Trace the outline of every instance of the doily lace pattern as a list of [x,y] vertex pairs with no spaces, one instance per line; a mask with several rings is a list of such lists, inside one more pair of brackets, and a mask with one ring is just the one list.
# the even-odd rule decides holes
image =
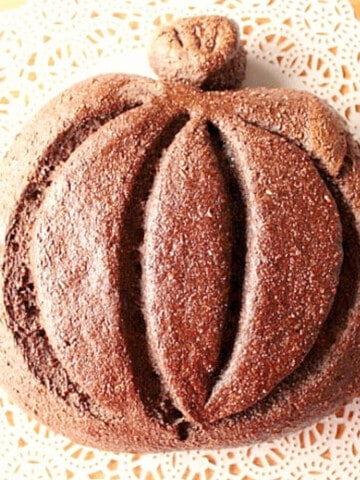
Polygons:
[[[198,14],[220,14],[235,18],[248,53],[247,85],[281,86],[308,90],[327,100],[346,119],[350,131],[360,140],[360,52],[359,45],[360,27],[349,1],[296,0],[285,2],[278,0],[213,0],[198,2],[191,0],[107,0],[80,1],[76,0],[27,0],[19,8],[0,11],[0,159],[6,151],[23,124],[48,100],[67,86],[90,75],[111,71],[118,71],[151,75],[146,59],[146,47],[154,27],[177,17]],[[301,432],[270,443],[230,450],[181,452],[152,455],[116,455],[76,445],[29,418],[10,402],[4,391],[0,390],[0,476],[1,480],[94,479],[115,480],[119,479],[214,480],[234,479],[245,480],[293,480],[358,479],[360,459],[360,399],[355,400],[335,414]]]

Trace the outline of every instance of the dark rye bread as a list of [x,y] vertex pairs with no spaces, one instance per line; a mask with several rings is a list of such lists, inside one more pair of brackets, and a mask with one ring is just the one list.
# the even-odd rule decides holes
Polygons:
[[[209,92],[178,82],[159,82],[138,77],[116,74],[100,76],[73,86],[44,107],[18,137],[3,164],[9,195],[1,197],[1,225],[5,225],[0,309],[0,381],[23,408],[54,429],[81,443],[115,451],[146,451],[233,446],[264,440],[293,431],[322,417],[360,393],[359,240],[360,193],[359,150],[338,116],[322,101],[310,94],[293,90],[260,88]],[[221,31],[227,31],[226,19],[201,17],[188,22],[206,31],[207,21],[222,25],[215,43],[221,51]],[[182,39],[182,48],[196,48],[188,44]]]

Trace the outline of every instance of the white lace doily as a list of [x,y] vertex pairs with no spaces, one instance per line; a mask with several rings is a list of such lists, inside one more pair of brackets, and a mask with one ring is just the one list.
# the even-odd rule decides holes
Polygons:
[[[153,27],[175,17],[206,13],[228,15],[237,21],[248,52],[247,85],[284,86],[309,90],[328,100],[347,120],[351,132],[360,140],[360,22],[355,19],[349,0],[328,1],[314,0],[208,0],[203,2],[194,0],[55,0],[0,2],[0,10],[2,5],[23,5],[0,12],[0,159],[23,124],[49,99],[65,87],[90,75],[106,71],[123,71],[150,75],[146,60],[146,46]],[[5,393],[0,390],[0,480],[90,479],[223,480],[229,479],[250,480],[358,480],[360,475],[360,398],[336,414],[299,433],[273,442],[247,448],[217,451],[198,451],[156,455],[114,455],[76,445],[30,419],[9,401]]]

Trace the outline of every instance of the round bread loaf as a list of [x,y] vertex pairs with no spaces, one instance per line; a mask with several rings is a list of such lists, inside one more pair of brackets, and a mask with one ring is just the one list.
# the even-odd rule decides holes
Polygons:
[[[13,167],[7,182],[10,194],[2,199],[0,223],[7,226],[1,242],[2,266],[0,312],[0,381],[23,408],[74,441],[114,451],[162,451],[176,449],[228,447],[265,440],[291,432],[326,415],[360,393],[359,227],[360,217],[360,153],[340,117],[322,101],[309,93],[283,89],[257,88],[219,91],[235,84],[233,75],[243,78],[245,55],[231,21],[221,17],[198,17],[167,28],[155,38],[150,56],[163,81],[119,74],[98,76],[73,86],[44,107],[17,138],[3,164]],[[177,70],[159,54],[176,49]],[[196,76],[191,62],[192,54],[202,73]]]

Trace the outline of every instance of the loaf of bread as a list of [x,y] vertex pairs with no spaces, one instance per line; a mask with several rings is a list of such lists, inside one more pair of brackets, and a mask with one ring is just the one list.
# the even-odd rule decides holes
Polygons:
[[101,75],[73,86],[43,108],[17,138],[6,158],[8,193],[1,192],[1,223],[7,227],[1,242],[2,265],[0,311],[0,381],[20,406],[55,430],[78,442],[107,450],[139,452],[228,447],[268,440],[308,425],[360,394],[360,153],[340,117],[324,102],[307,92],[265,88],[225,89],[239,85],[244,76],[246,58],[234,23],[222,17],[197,17],[163,28],[153,39],[149,60],[161,81],[119,74]]

